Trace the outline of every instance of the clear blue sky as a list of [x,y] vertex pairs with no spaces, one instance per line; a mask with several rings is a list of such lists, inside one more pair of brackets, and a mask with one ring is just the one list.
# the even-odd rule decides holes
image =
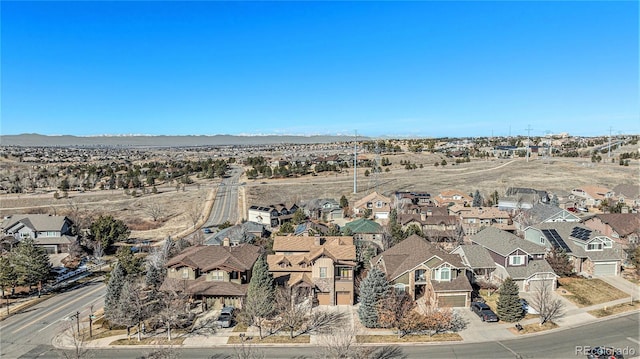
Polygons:
[[1,134],[33,133],[86,135],[123,134],[352,134],[354,130],[369,136],[461,136],[524,135],[529,124],[533,135],[543,135],[547,131],[590,136],[612,133],[640,133],[638,22],[638,1],[603,2],[511,1],[489,2],[169,2],[161,1],[139,2],[13,2],[1,1]]

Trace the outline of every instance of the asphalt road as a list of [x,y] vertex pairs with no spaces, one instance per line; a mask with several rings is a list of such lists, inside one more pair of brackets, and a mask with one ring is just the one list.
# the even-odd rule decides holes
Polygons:
[[72,325],[76,325],[75,319],[67,320],[73,314],[80,311],[80,325],[86,327],[91,305],[96,309],[103,306],[106,286],[100,281],[93,281],[55,296],[39,304],[20,313],[11,316],[0,323],[0,358],[34,358],[44,354],[45,356],[58,358],[59,354],[51,345],[52,338]]
[[[403,352],[410,358],[476,358],[480,359],[521,358],[586,358],[581,351],[582,346],[600,346],[604,345],[625,350],[625,359],[639,356],[640,318],[639,313],[633,313],[628,315],[574,328],[556,332],[497,342],[491,342],[444,345],[408,345],[402,346]],[[289,347],[251,348],[258,357],[271,358],[312,358],[321,353],[322,347],[310,347],[297,346]],[[190,349],[179,349],[179,357],[183,359],[194,358],[236,358],[238,354],[238,349],[230,348],[192,348]],[[135,358],[149,353],[152,349],[137,348],[123,349],[112,349],[92,350],[91,355],[94,359],[106,358]],[[57,358],[56,352],[48,351],[40,358]]]
[[210,227],[219,225],[226,221],[235,224],[238,218],[238,193],[239,179],[243,172],[241,168],[233,165],[229,173],[229,177],[223,178],[219,186],[210,215],[203,227]]

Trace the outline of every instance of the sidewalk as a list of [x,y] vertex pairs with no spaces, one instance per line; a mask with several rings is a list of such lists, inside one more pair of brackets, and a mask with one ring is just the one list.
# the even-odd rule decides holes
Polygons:
[[[516,323],[489,323],[481,322],[479,318],[469,310],[463,310],[459,311],[468,323],[467,328],[459,332],[463,340],[458,342],[445,342],[449,345],[505,340],[525,337],[563,330],[578,326],[595,322],[620,315],[631,313],[627,312],[601,318],[596,318],[589,314],[588,311],[599,309],[629,302],[629,298],[622,299],[581,308],[563,298],[565,304],[565,315],[556,322],[560,327],[535,333],[519,335],[509,330]],[[198,348],[230,346],[235,344],[227,344],[229,337],[240,335],[231,328],[217,330],[213,335],[205,335],[194,333],[188,334],[181,347],[189,347]],[[127,338],[126,334],[89,341],[83,345],[87,348],[120,348],[124,346],[110,344],[114,341]],[[51,341],[56,348],[74,348],[73,342],[67,334],[60,334]],[[352,315],[350,325],[355,325],[359,334],[378,335],[384,335],[395,334],[390,330],[382,330],[368,331],[357,324]],[[321,345],[321,335],[312,334],[309,345]],[[538,317],[520,321],[521,325],[535,324],[539,322]],[[255,328],[246,331],[246,336],[258,337],[258,332]],[[295,346],[298,344],[255,344],[259,346]],[[136,347],[144,347],[157,348],[159,345],[136,345]],[[132,335],[131,340],[136,341],[136,337]]]

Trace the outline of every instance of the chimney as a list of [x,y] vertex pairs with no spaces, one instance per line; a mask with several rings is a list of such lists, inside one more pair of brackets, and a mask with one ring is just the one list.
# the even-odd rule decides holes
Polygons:
[[427,215],[426,213],[421,211],[420,214],[420,220],[424,222],[426,219]]
[[230,246],[230,239],[227,237],[226,236],[223,240],[223,246],[228,247]]

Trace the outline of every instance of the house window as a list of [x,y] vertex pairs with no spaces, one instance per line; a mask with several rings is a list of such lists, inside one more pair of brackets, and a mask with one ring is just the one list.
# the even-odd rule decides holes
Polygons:
[[187,268],[183,268],[182,273],[182,278],[184,279],[188,279],[189,277],[189,269]]
[[225,272],[217,270],[219,271],[215,271],[211,272],[211,275],[212,281],[223,281],[224,279],[224,273]]
[[612,241],[607,239],[603,239],[603,248],[612,248]]
[[229,273],[230,277],[231,280],[235,280],[239,279],[239,272],[235,271],[232,271]]
[[442,281],[450,281],[451,279],[451,269],[447,267],[443,267],[438,270],[439,274],[439,280]]
[[544,237],[540,237],[540,244],[544,244],[545,242],[545,241]]
[[404,293],[405,291],[405,284],[399,283],[397,284],[395,284],[394,287],[396,293]]
[[587,251],[601,251],[603,248],[603,244],[599,242],[595,242],[593,243],[589,243],[587,246]]
[[326,278],[327,276],[327,267],[320,267],[319,270],[319,277],[322,278]]
[[377,201],[376,204],[376,208],[382,208],[383,204],[382,201]]
[[338,278],[351,278],[352,276],[352,271],[350,268],[344,267],[339,267],[337,271],[336,276]]
[[426,279],[425,275],[426,271],[427,270],[421,269],[415,271],[415,281],[425,281]]
[[509,264],[512,265],[523,265],[524,263],[524,255],[515,255],[509,257]]

